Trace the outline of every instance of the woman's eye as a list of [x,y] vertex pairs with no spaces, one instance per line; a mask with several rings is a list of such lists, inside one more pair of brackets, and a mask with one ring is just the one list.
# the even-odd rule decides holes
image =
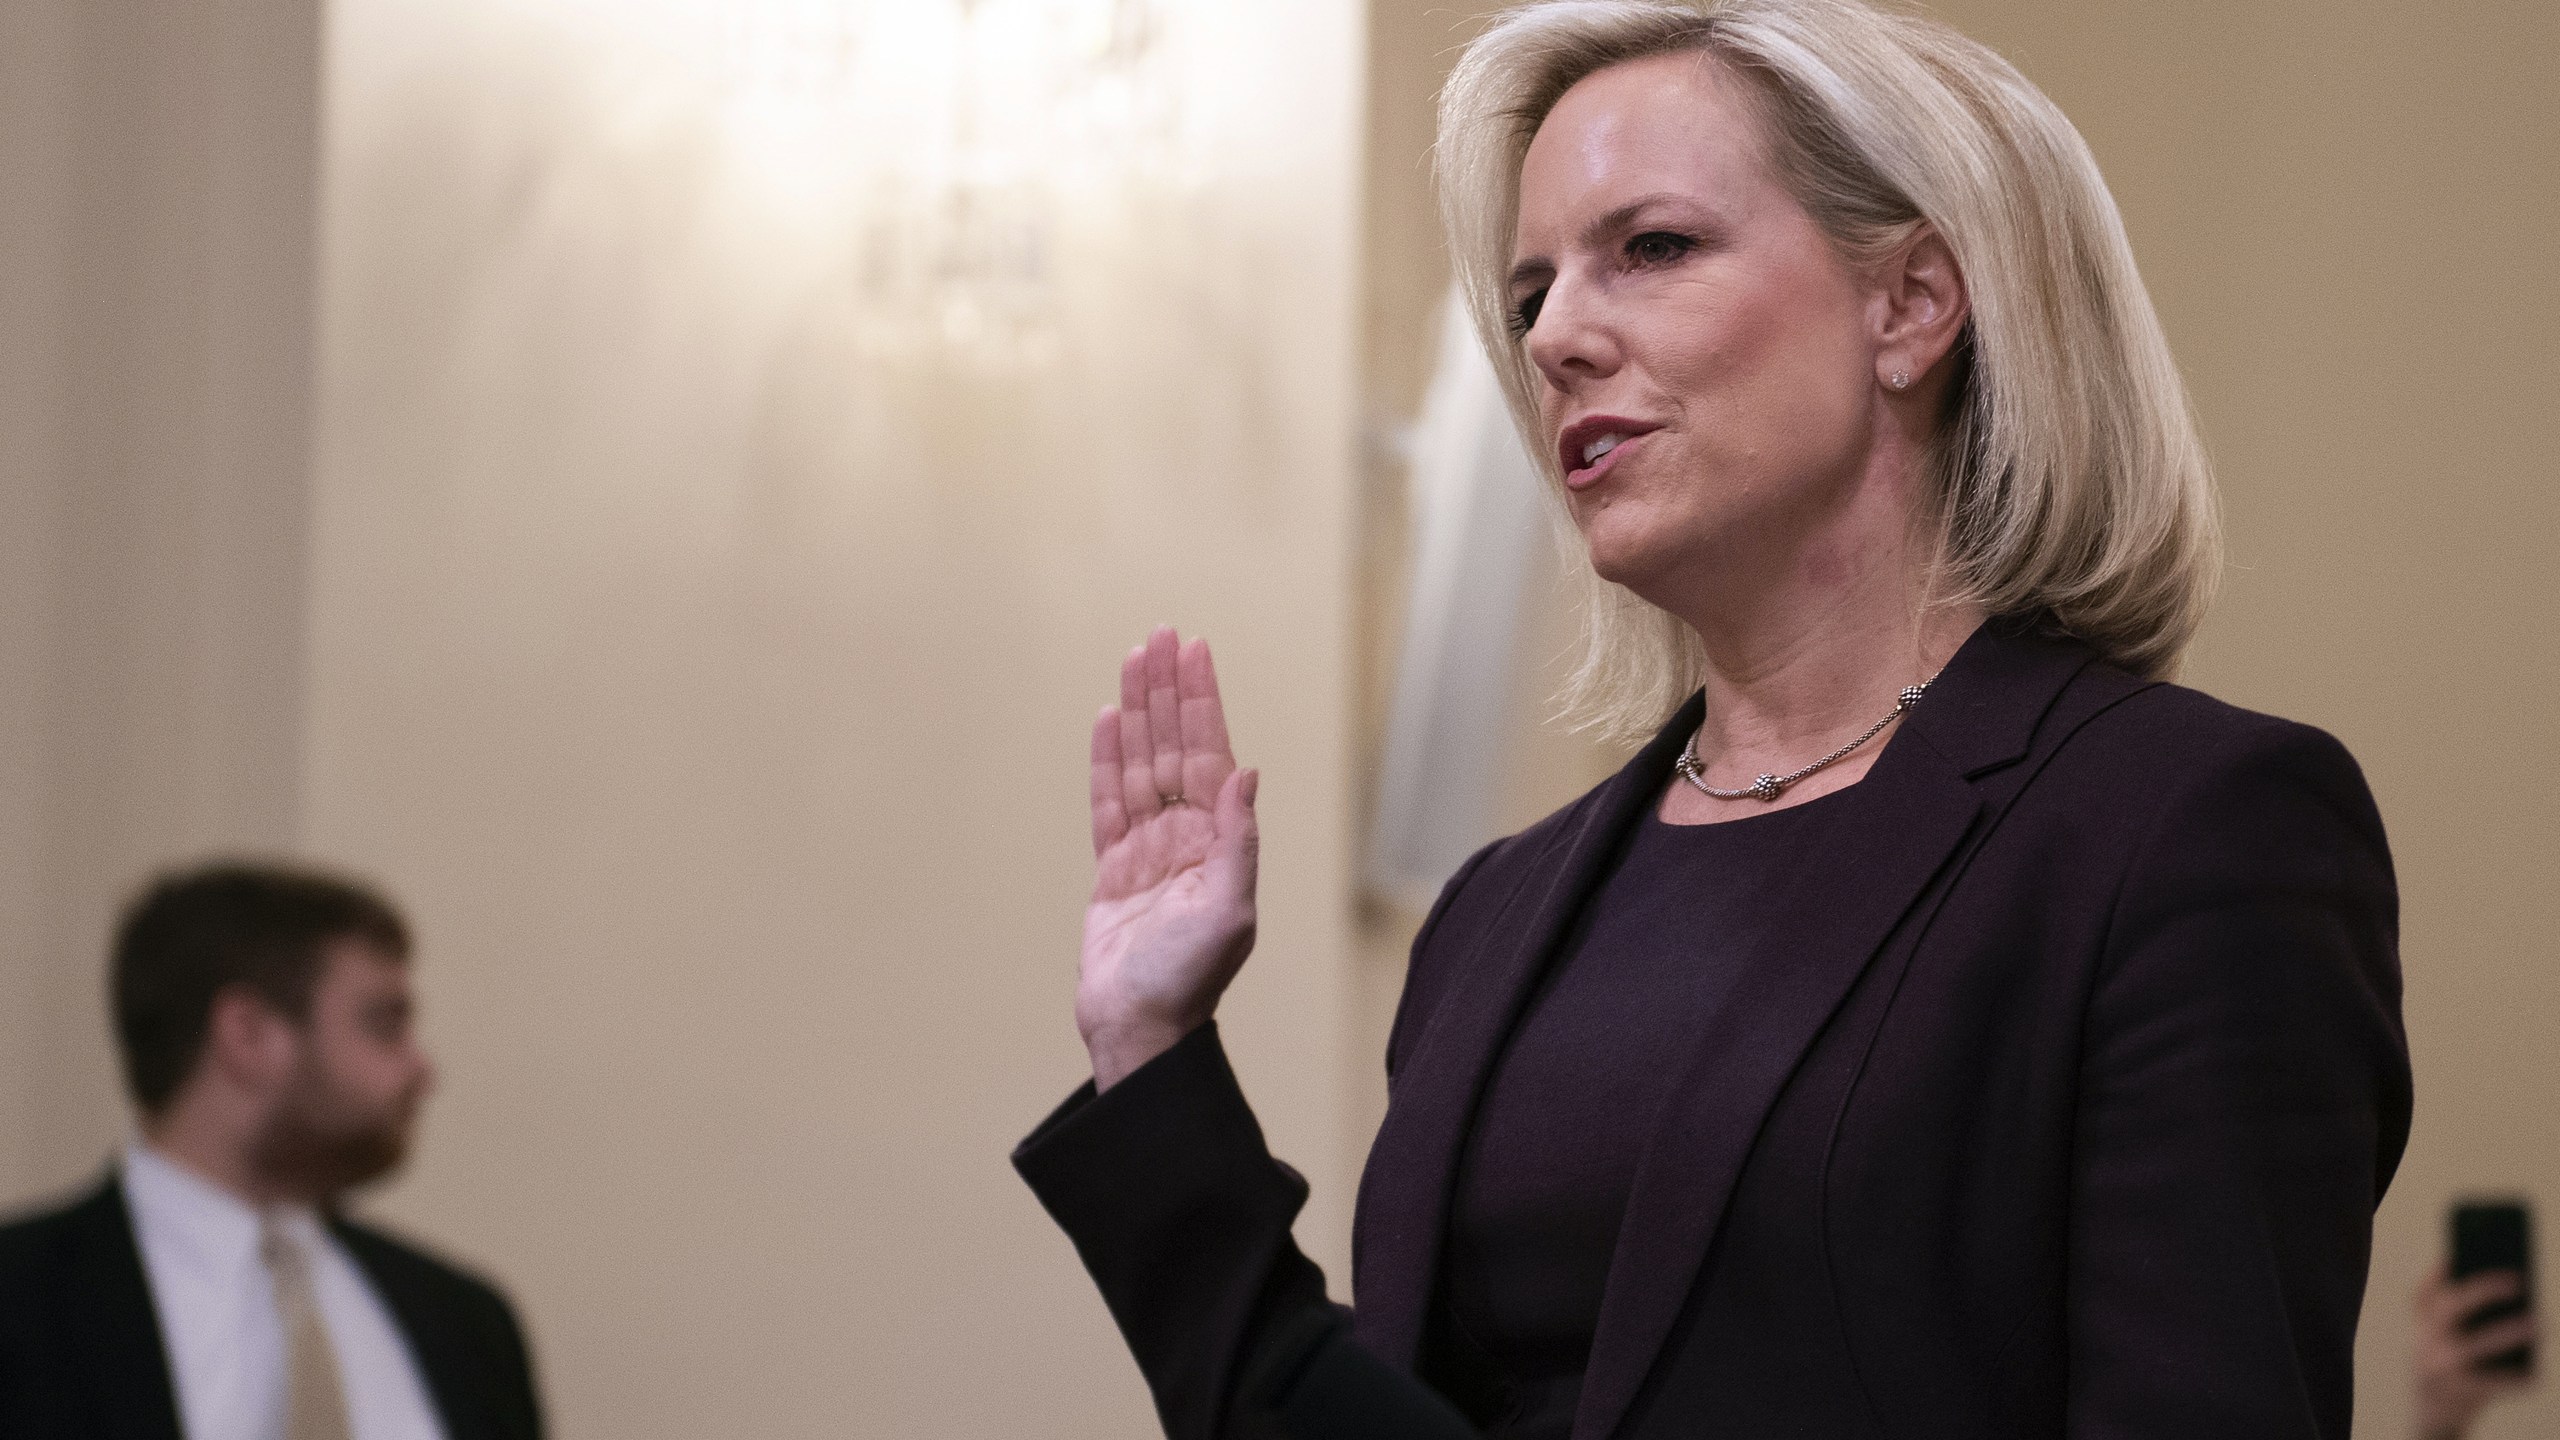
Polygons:
[[1525,338],[1537,320],[1547,292],[1543,288],[1528,295],[1515,303],[1510,316],[1510,328],[1515,338]]
[[1629,259],[1640,265],[1664,264],[1679,259],[1694,248],[1695,242],[1688,237],[1668,232],[1648,232],[1629,239],[1626,249]]

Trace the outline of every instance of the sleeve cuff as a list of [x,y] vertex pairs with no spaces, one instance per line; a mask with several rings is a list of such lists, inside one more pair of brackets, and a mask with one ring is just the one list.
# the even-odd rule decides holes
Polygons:
[[1013,1151],[1013,1164],[1052,1216],[1081,1249],[1114,1235],[1138,1236],[1199,1221],[1199,1206],[1219,1196],[1267,1224],[1276,1215],[1284,1227],[1304,1201],[1305,1183],[1269,1153],[1263,1133],[1229,1064],[1214,1021],[1204,1024],[1099,1095],[1089,1080],[1038,1125]]

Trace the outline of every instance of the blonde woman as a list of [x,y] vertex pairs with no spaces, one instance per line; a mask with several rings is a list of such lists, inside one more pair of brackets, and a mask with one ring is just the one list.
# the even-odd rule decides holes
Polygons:
[[1392,1099],[1361,1186],[1348,1317],[1287,1234],[1304,1186],[1265,1151],[1210,1017],[1253,939],[1254,775],[1234,767],[1206,649],[1160,632],[1131,657],[1094,740],[1097,857],[1076,1008],[1095,1078],[1023,1143],[1016,1163],[1081,1249],[1177,1437],[1321,1432],[1343,1368],[1372,1362],[1421,1381],[1366,1433],[1419,1433],[1439,1401],[1504,1440],[1787,1436],[2344,1438],[2372,1214],[2405,1142],[2411,1093],[2398,1005],[2394,883],[2381,825],[2355,763],[2330,737],[2165,683],[2205,608],[2218,557],[2210,477],[2181,386],[2095,163],[2064,117],[2004,61],[1933,21],[1848,0],[1566,0],[1512,10],[1469,49],[1443,97],[1439,160],[1450,243],[1466,294],[1592,580],[1584,713],[1652,737],[1621,773],[1561,812],[1477,855],[1449,884],[1417,940],[1387,1059]]

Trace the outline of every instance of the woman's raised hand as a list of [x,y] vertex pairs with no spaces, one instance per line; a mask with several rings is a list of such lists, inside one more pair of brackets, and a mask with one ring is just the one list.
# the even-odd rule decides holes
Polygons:
[[1160,627],[1122,662],[1119,704],[1103,708],[1094,725],[1091,752],[1091,809],[1097,876],[1085,918],[1076,1005],[1077,1024],[1091,1055],[1097,1087],[1105,1089],[1206,1021],[1254,943],[1258,841],[1254,805],[1259,773],[1235,767],[1208,645],[1201,639],[1182,644],[1171,627]]

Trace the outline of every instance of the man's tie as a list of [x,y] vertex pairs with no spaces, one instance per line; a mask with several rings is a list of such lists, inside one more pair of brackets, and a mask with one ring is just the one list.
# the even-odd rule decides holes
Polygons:
[[352,1440],[336,1359],[316,1301],[309,1256],[303,1245],[270,1215],[261,1222],[260,1254],[270,1274],[285,1344],[286,1440]]

